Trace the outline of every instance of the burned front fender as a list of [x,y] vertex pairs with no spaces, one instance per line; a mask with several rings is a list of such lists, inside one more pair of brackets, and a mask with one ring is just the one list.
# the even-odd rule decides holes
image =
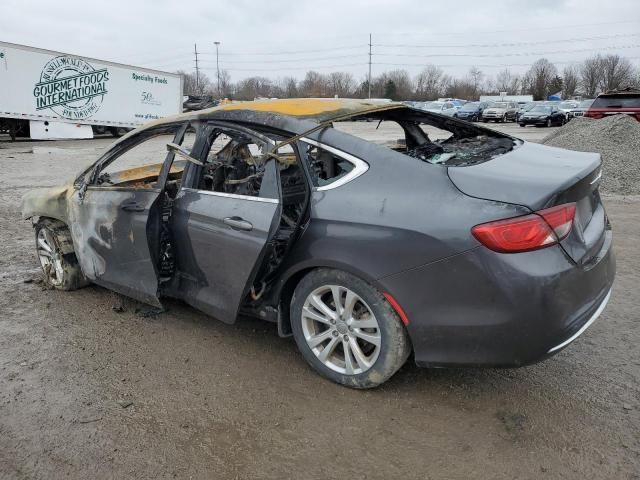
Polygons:
[[34,217],[50,217],[68,223],[68,199],[74,191],[73,185],[66,185],[44,189],[32,190],[23,196],[21,206],[22,215],[23,219],[28,219]]

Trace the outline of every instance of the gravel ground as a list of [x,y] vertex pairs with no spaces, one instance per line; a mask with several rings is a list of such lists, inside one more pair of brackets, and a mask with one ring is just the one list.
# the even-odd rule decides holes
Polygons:
[[543,139],[542,143],[572,150],[601,153],[603,163],[603,179],[601,185],[601,192],[628,195],[640,195],[640,122],[626,115],[616,115],[597,120],[586,118],[575,118]]
[[445,369],[427,370],[408,365],[381,388],[371,391],[351,391],[324,380],[310,370],[289,339],[280,339],[273,325],[245,318],[233,326],[225,325],[177,302],[168,303],[169,311],[151,319],[138,315],[139,305],[129,302],[122,313],[113,312],[114,296],[95,285],[75,292],[59,292],[41,288],[32,227],[19,219],[19,199],[27,190],[60,184],[96,158],[113,140],[85,141],[0,143],[0,324],[0,479],[203,478],[243,478],[466,479],[640,479],[640,310],[637,293],[640,282],[640,197],[605,196],[605,201],[613,226],[619,272],[611,300],[602,317],[572,346],[541,364],[514,370]]

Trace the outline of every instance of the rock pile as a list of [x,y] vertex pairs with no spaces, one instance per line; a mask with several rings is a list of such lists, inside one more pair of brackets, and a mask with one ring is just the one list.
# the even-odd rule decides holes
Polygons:
[[621,114],[607,117],[603,119],[575,118],[543,139],[541,143],[571,150],[600,153],[603,161],[603,177],[600,189],[602,193],[629,195],[640,195],[640,123],[627,115]]

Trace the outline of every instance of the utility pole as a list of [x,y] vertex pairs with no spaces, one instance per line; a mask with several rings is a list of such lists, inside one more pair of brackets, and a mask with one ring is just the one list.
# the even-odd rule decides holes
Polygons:
[[368,84],[368,99],[371,99],[371,75],[372,55],[372,37],[370,32],[369,45],[369,57]]
[[197,46],[194,42],[195,63],[196,75],[196,92],[194,93],[198,94],[199,92],[199,70],[198,55]]
[[221,42],[217,41],[214,42],[214,43],[216,47],[216,59],[217,75],[217,79],[218,95],[220,99],[222,96],[221,92],[220,79],[219,58],[219,51],[218,53],[219,46]]

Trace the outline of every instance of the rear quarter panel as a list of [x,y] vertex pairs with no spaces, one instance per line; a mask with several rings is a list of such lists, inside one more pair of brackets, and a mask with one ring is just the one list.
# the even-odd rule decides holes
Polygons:
[[368,163],[370,168],[366,173],[350,182],[334,189],[312,192],[309,224],[292,249],[283,266],[282,282],[301,269],[319,266],[326,266],[343,269],[370,281],[395,273],[440,260],[480,245],[470,233],[470,228],[479,223],[529,213],[525,207],[472,198],[461,193],[449,180],[446,167],[429,164],[379,145],[374,144],[331,129],[313,139],[352,154]]

